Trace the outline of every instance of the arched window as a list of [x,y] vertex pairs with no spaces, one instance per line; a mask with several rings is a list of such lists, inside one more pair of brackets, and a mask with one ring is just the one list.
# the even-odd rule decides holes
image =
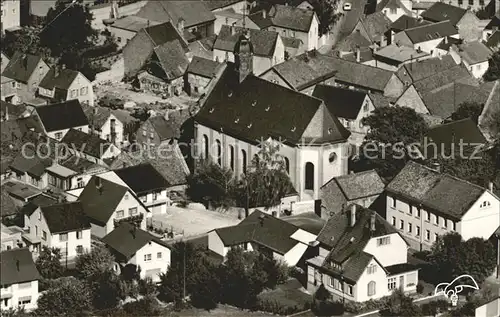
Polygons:
[[216,140],[216,158],[217,162],[221,167],[222,165],[222,148],[220,140]]
[[368,296],[372,296],[375,295],[376,291],[376,282],[374,281],[372,281],[368,283],[368,288],[367,292]]
[[288,175],[290,172],[290,163],[288,158],[286,157],[284,157],[285,169]]
[[209,146],[208,137],[205,133],[203,136],[203,152],[202,154],[204,159],[207,159],[209,155]]
[[241,151],[242,157],[242,161],[241,159],[242,165],[242,173],[245,174],[246,174],[247,166],[247,155],[245,150],[243,148]]
[[305,166],[305,189],[308,190],[314,190],[314,167],[313,163],[309,162],[307,162]]
[[229,145],[229,165],[232,171],[234,171],[235,167],[234,162],[235,157],[234,148],[232,145]]
[[253,162],[254,164],[258,164],[259,160],[260,160],[258,154],[254,154]]

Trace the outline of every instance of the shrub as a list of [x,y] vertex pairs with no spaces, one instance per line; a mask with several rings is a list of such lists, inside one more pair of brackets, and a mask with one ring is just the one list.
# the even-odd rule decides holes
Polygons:
[[177,205],[178,207],[182,208],[186,208],[189,204],[190,203],[186,200],[182,200],[178,202]]
[[151,297],[146,297],[142,299],[134,302],[127,303],[123,306],[123,310],[127,315],[134,316],[158,316],[161,312],[158,304],[155,298]]
[[422,312],[422,314],[427,315],[434,316],[440,313],[447,311],[449,307],[449,302],[446,300],[440,299],[442,300],[433,301],[429,303],[426,303],[421,306]]
[[418,294],[422,294],[424,289],[424,285],[420,282],[418,282],[416,289],[416,290]]
[[316,291],[314,295],[314,299],[317,300],[321,301],[325,301],[331,298],[331,294],[330,293],[325,287],[322,283],[319,288]]
[[313,301],[312,310],[316,315],[321,316],[334,316],[343,315],[345,310],[344,304],[342,302],[338,301]]
[[414,253],[413,256],[416,258],[420,259],[424,261],[428,261],[428,258],[430,254],[430,251],[426,250],[422,250],[424,251],[419,251]]
[[294,304],[288,303],[289,305],[286,303],[282,303],[276,300],[259,300],[256,309],[260,311],[268,312],[279,315],[289,315],[304,311],[311,307],[311,303],[307,303],[302,306],[296,303]]

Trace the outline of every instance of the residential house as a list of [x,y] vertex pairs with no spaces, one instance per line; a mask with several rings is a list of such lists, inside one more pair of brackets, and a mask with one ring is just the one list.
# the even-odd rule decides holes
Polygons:
[[[242,1],[236,4],[241,7],[235,9],[230,7],[225,9],[216,9],[212,11],[216,18],[214,25],[214,34],[219,34],[221,27],[225,25],[229,26],[233,26],[244,27],[251,29],[260,29],[258,25],[251,20],[246,17],[248,13],[244,11],[248,11],[246,7],[246,1]],[[217,3],[219,1],[208,1],[207,4],[208,5]]]
[[256,210],[243,220],[237,225],[215,229],[208,233],[208,249],[225,259],[230,249],[240,247],[247,251],[255,251],[282,262],[291,267],[298,265],[301,260],[303,261],[310,247],[310,243],[316,240],[316,235],[300,228],[286,221],[277,218]]
[[133,15],[117,18],[108,28],[111,33],[115,36],[118,48],[122,48],[141,30],[155,25],[162,24],[159,22],[153,21]]
[[79,202],[67,202],[48,206],[40,207],[29,216],[29,233],[31,242],[38,239],[41,247],[57,248],[61,250],[61,261],[75,258],[79,254],[90,251],[91,245],[91,228],[90,223],[83,211],[83,205]]
[[10,60],[8,56],[2,51],[1,52],[1,68],[0,73],[2,73],[8,64]]
[[129,186],[135,194],[145,205],[153,215],[162,214],[166,214],[166,208],[171,205],[171,200],[169,199],[167,190],[171,185],[151,164],[147,163],[129,167],[125,167],[120,169],[114,170],[114,173]]
[[357,1],[351,1],[351,9],[346,15],[345,13],[342,25],[340,27],[338,38],[342,39],[351,34],[354,28],[359,21],[361,19],[365,16],[366,12],[366,8],[370,7],[369,0],[361,0]]
[[[30,113],[28,109],[23,105],[14,105],[10,103],[6,102],[2,100],[1,102],[0,100],[0,122],[7,121],[12,121],[16,123],[17,126],[17,119],[23,118],[29,116]],[[4,141],[2,138],[2,142]]]
[[220,1],[207,0],[205,3],[208,9],[215,14],[219,12],[230,10],[233,10],[235,13],[242,14],[248,11],[249,7],[249,4],[247,0],[234,0]]
[[500,31],[495,31],[487,40],[485,44],[488,47],[493,51],[495,51],[500,50]]
[[65,144],[69,153],[84,158],[89,161],[98,164],[104,164],[104,160],[116,156],[120,153],[120,149],[112,143],[107,140],[102,140],[99,136],[74,129],[70,129],[61,140],[61,143]]
[[141,145],[144,147],[153,146],[158,148],[163,145],[168,145],[168,147],[162,149],[165,150],[168,148],[172,149],[172,147],[181,134],[181,128],[183,124],[188,118],[190,115],[187,110],[181,110],[176,112],[168,113],[163,116],[154,116],[149,118],[141,125],[137,131],[136,140],[136,144]]
[[189,65],[188,69],[186,70],[187,90],[191,95],[201,95],[205,93],[208,86],[210,84],[216,73],[221,67],[222,65],[216,61],[194,56]]
[[500,297],[483,304],[475,309],[475,317],[492,317],[500,315]]
[[407,293],[415,293],[418,280],[418,268],[408,263],[407,258],[408,246],[404,238],[384,219],[374,211],[353,204],[347,208],[334,211],[334,215],[330,218],[317,237],[319,252],[318,256],[307,261],[308,269],[308,290],[312,293],[322,284],[332,295],[333,299],[360,302],[377,299],[389,295],[398,288]]
[[39,85],[38,93],[42,98],[46,98],[51,102],[60,102],[77,99],[83,104],[94,105],[94,95],[92,82],[87,79],[83,74],[77,71],[64,68],[60,69],[56,67],[50,69],[42,80]]
[[375,170],[370,170],[357,173],[351,173],[346,175],[335,177],[323,185],[320,190],[321,208],[321,213],[319,216],[323,219],[328,219],[334,215],[336,211],[340,211],[345,207],[352,204],[356,204],[361,206],[367,208],[384,192],[385,184]]
[[412,2],[407,0],[406,1],[398,0],[382,0],[377,3],[376,10],[383,13],[387,18],[394,22],[402,16],[404,15],[408,16],[412,16]]
[[96,135],[103,139],[108,141],[121,148],[127,144],[129,140],[129,133],[126,132],[130,124],[131,126],[138,120],[133,117],[126,111],[119,109],[112,109],[104,107],[99,107],[83,107],[88,120],[91,133]]
[[392,224],[407,240],[413,248],[418,250],[429,249],[439,236],[451,232],[457,232],[466,240],[475,237],[487,239],[496,231],[500,224],[500,199],[494,195],[491,188],[487,189],[414,162],[410,161],[392,181],[386,187],[387,206],[386,211],[386,220]]
[[16,185],[12,182],[5,182],[0,188],[0,213],[1,219],[14,218],[20,210],[20,205],[22,204],[16,202],[9,192],[13,191],[9,188],[9,184]]
[[498,12],[495,16],[492,17],[492,18],[486,26],[484,27],[483,32],[482,40],[486,40],[494,33],[500,29],[500,8]]
[[[16,52],[7,65],[2,73],[2,86],[7,83],[13,88],[15,87],[15,93],[7,97],[1,98],[4,100],[10,102],[15,94],[16,98],[19,102],[28,100],[34,98],[38,89],[38,86],[50,69],[40,56],[38,56]],[[3,91],[1,96],[5,96]]]
[[438,45],[435,50],[435,56],[439,57],[443,57],[449,54],[452,46],[457,46],[465,42],[461,39],[457,39],[452,37],[445,37]]
[[411,63],[415,61],[420,61],[431,57],[429,53],[421,51],[416,50],[410,47],[395,44],[391,44],[373,52],[374,60],[365,63],[365,64],[392,71],[397,71],[402,65],[407,63]]
[[380,47],[386,46],[387,42],[385,35],[392,25],[392,21],[382,12],[377,12],[366,16],[360,19],[353,29],[353,33],[358,32],[367,39],[369,40],[371,44],[375,44]]
[[259,75],[273,66],[282,62],[285,60],[285,48],[282,40],[279,34],[275,31],[246,29],[237,27],[223,25],[213,47],[214,53],[214,60],[219,62],[228,61],[233,63],[235,59],[234,52],[239,39],[245,31],[250,38],[253,48],[252,73]]
[[176,25],[182,25],[178,27],[179,31],[187,41],[190,37],[194,39],[207,37],[214,34],[214,25],[215,17],[213,13],[208,9],[207,4],[203,1],[148,1],[146,5],[140,9],[136,16],[152,21],[163,23],[169,21]]
[[61,155],[63,156],[51,166],[46,169],[48,176],[48,183],[50,188],[56,191],[66,191],[77,188],[84,188],[83,178],[88,178],[103,171],[105,167],[94,162],[92,162],[83,157],[81,153],[75,154],[71,154],[69,150],[65,155]]
[[413,28],[419,26],[431,24],[432,22],[427,21],[419,17],[415,17],[406,15],[402,15],[390,25],[389,29],[386,34],[387,40],[388,40],[388,44],[392,44],[394,41],[394,35],[407,29]]
[[91,224],[91,234],[101,238],[113,231],[117,224],[124,221],[136,223],[142,229],[146,229],[146,218],[149,211],[145,206],[129,188],[99,176],[93,175],[77,199],[82,203],[84,212],[90,220]]
[[[294,186],[302,200],[313,199],[318,196],[319,188],[324,182],[332,177],[345,174],[347,168],[344,154],[347,148],[345,143],[350,134],[324,104],[321,100],[300,93],[251,75],[248,68],[240,67],[240,57],[243,65],[251,59],[251,54],[243,54],[244,51],[248,52],[248,42],[243,38],[240,45],[242,48],[235,64],[230,63],[220,77],[215,79],[213,88],[200,103],[202,107],[195,117],[195,142],[203,146],[196,148],[195,159],[212,157],[220,166],[232,169],[237,177],[245,173],[252,159],[259,151],[259,145],[266,140],[274,144],[281,143],[279,152],[285,159],[286,169]],[[318,147],[322,144],[329,147]]]
[[436,1],[432,0],[429,1],[425,0],[414,0],[412,4],[412,12],[414,16],[420,17],[420,15],[432,6]]
[[[35,108],[36,114],[40,120],[43,130],[48,137],[60,141],[70,129],[75,129],[87,133],[89,132],[89,123],[87,118],[80,103],[77,99],[73,99],[64,102],[40,106]],[[60,119],[64,117],[64,121]]]
[[190,53],[193,57],[197,56],[198,57],[206,59],[213,60],[213,46],[215,42],[216,39],[216,35],[214,35],[209,37],[194,41],[188,44],[188,46]]
[[376,47],[371,41],[361,34],[361,31],[358,29],[346,37],[336,44],[332,53],[335,54],[334,56],[359,63],[364,63],[373,59],[373,53],[376,49]]
[[362,122],[363,118],[368,117],[375,108],[367,92],[341,87],[322,85],[317,85],[313,91],[312,96],[324,101],[325,105],[331,113],[335,115],[343,125],[345,127],[351,132],[351,142],[354,141],[362,142],[369,129],[369,126],[364,126]]
[[485,136],[489,142],[494,142],[497,136],[500,135],[500,128],[497,123],[495,119],[494,114],[498,110],[498,106],[500,103],[500,82],[498,79],[495,83],[493,88],[484,105],[484,110],[480,116],[478,121],[478,125],[482,132]]
[[[48,177],[46,169],[53,165],[53,161],[51,157],[41,153],[36,153],[36,146],[34,145],[25,147],[24,151],[19,152],[9,166],[9,170],[12,172],[12,177],[23,183],[28,184],[40,190],[45,189],[48,185]],[[42,146],[37,146],[39,149]]]
[[166,274],[171,262],[171,251],[169,247],[166,243],[147,232],[136,227],[128,223],[122,223],[111,232],[104,237],[102,241],[110,250],[115,257],[115,263],[113,269],[119,273],[127,265],[135,265],[140,271],[140,276],[142,279],[151,278],[154,283],[160,282],[160,274]]
[[422,60],[417,60],[401,65],[396,74],[405,85],[408,86],[415,82],[452,68],[456,66],[456,62],[454,60],[450,55],[440,57],[429,58]]
[[320,54],[317,52],[313,51],[295,57],[275,66],[261,75],[260,77],[264,79],[278,84],[282,86],[308,94],[312,93],[316,84],[338,85],[345,87],[350,87],[369,92],[375,92],[391,97],[399,97],[404,90],[404,86],[401,81],[393,72],[379,68],[358,63],[341,58]]
[[[22,236],[24,232],[23,229],[17,226],[10,226],[8,227],[1,223],[1,251],[10,250],[16,248],[21,248],[25,246],[23,242]],[[4,198],[2,195],[2,199]]]
[[1,2],[1,14],[2,12],[1,18],[2,22],[1,23],[1,34],[3,35],[7,31],[13,31],[20,28],[21,24],[20,19],[21,12],[20,7],[20,1],[14,0],[6,0]]
[[319,25],[319,21],[314,11],[305,9],[297,8],[280,4],[276,4],[268,10],[264,10],[250,15],[247,17],[254,22],[262,30],[273,31],[279,33],[281,36],[300,39],[303,43],[306,50],[318,49],[319,47],[318,40],[320,35],[318,29]]
[[2,293],[1,308],[3,310],[22,308],[28,311],[32,310],[36,308],[39,295],[38,282],[41,278],[33,260],[31,253],[26,247],[21,249],[14,249],[0,252],[1,260],[1,269],[2,273],[1,278]]
[[436,23],[442,22],[448,20],[458,31],[460,38],[468,42],[471,41],[477,41],[482,39],[482,31],[479,26],[480,22],[479,18],[475,14],[475,13],[468,9],[464,9],[444,2],[435,2],[434,4],[420,15],[424,19],[431,22]]
[[444,21],[430,24],[427,24],[407,29],[394,35],[394,43],[411,47],[419,51],[423,51],[429,53],[434,56],[436,56],[436,47],[442,42],[445,37],[459,38],[458,32],[448,19]]
[[454,59],[457,64],[463,63],[472,75],[477,78],[482,78],[484,74],[488,70],[489,66],[489,59],[493,53],[484,43],[477,41],[472,42],[467,42],[462,44],[456,45],[451,46],[450,54]]

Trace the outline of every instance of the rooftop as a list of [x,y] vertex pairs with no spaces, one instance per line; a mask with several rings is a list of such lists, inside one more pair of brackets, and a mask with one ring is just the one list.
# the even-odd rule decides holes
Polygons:
[[67,90],[71,85],[76,78],[80,74],[78,71],[67,69],[61,69],[51,68],[42,80],[39,85],[39,87],[51,90],[56,88],[58,89]]
[[19,199],[26,200],[41,194],[41,190],[37,188],[30,185],[18,182],[10,181],[8,181],[2,185],[2,188],[6,188],[5,189],[10,195],[15,197]]
[[111,27],[130,31],[135,32],[137,32],[142,29],[147,27],[159,24],[159,22],[155,21],[150,21],[147,19],[143,18],[133,15],[129,15],[115,20]]
[[380,57],[392,60],[401,63],[415,59],[424,57],[430,54],[422,51],[418,51],[410,47],[399,45],[393,43],[378,50],[373,54],[377,57]]
[[148,3],[140,9],[136,16],[154,21],[163,22],[171,21],[175,26],[181,19],[184,20],[184,26],[187,28],[210,22],[215,20],[215,16],[208,8],[204,1],[148,1]]
[[431,24],[431,22],[427,21],[407,15],[403,15],[400,17],[395,21],[391,24],[390,29],[396,33],[408,29],[423,25]]
[[25,282],[42,279],[37,269],[33,260],[32,255],[28,248],[19,248],[0,252],[1,262],[1,286],[8,286]]
[[84,153],[96,158],[101,158],[112,144],[109,142],[100,138],[98,135],[86,133],[75,129],[70,129],[65,135],[61,141],[63,143],[69,145],[72,149],[76,149],[80,150]]
[[150,164],[147,163],[115,170],[114,171],[138,196],[139,195],[159,190],[164,190],[171,186],[165,178]]
[[83,212],[83,208],[81,202],[68,202],[64,203],[40,207],[49,228],[51,234],[57,234],[80,230],[86,229],[90,229],[90,224],[87,218]]
[[472,65],[488,61],[493,53],[486,45],[479,41],[470,42],[461,44],[454,48],[462,58],[466,62],[470,65]]
[[455,67],[456,63],[450,55],[446,55],[441,58],[438,57],[425,59],[402,65],[396,73],[399,78],[404,82],[408,82],[410,84],[416,81],[418,81],[449,69]]
[[[65,102],[35,107],[35,110],[43,125],[46,131],[50,132],[85,126],[89,124],[89,123],[81,106],[79,101],[76,99],[65,101]],[[60,119],[64,117],[64,121]]]
[[443,21],[419,26],[412,28],[407,29],[403,31],[414,44],[425,42],[449,36],[458,34],[457,29],[447,20]]
[[346,88],[326,85],[316,85],[312,95],[313,96],[324,101],[329,111],[339,118],[352,119],[356,119],[364,103],[367,94],[364,92]]
[[462,18],[467,11],[468,10],[442,2],[435,2],[432,6],[425,11],[421,13],[421,17],[428,21],[435,22],[439,22],[443,21],[448,20],[453,24],[451,25],[456,25]]
[[201,76],[208,78],[213,78],[215,74],[215,73],[221,64],[215,61],[214,61],[196,56],[194,56],[186,72],[189,73]]
[[2,77],[6,77],[23,83],[27,83],[37,66],[42,59],[41,57],[29,54],[25,54],[18,52],[16,52],[7,65],[2,74]]
[[258,12],[250,15],[249,18],[262,29],[264,29],[270,26],[275,26],[287,29],[305,32],[309,32],[312,21],[315,15],[314,11],[277,4],[272,6],[269,12]]
[[[274,54],[276,43],[279,37],[279,33],[272,31],[248,29],[248,31],[254,50],[254,54],[258,56],[272,57]],[[233,52],[236,44],[243,33],[243,27],[234,27],[226,25],[223,25],[215,42],[214,49]]]

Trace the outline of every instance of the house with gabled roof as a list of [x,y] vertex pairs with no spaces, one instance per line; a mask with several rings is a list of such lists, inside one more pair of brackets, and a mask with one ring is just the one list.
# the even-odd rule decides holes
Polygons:
[[1,58],[0,60],[1,64],[0,73],[3,72],[3,71],[8,64],[10,60],[8,56],[2,50],[1,53]]
[[184,123],[190,116],[189,111],[185,110],[178,111],[174,111],[167,113],[163,116],[159,115],[150,117],[141,125],[137,131],[136,139],[136,143],[143,146],[144,148],[149,147],[154,147],[159,148],[163,145],[165,150],[169,149],[181,135],[181,130]]
[[457,232],[466,240],[475,237],[489,239],[500,225],[500,200],[493,192],[492,183],[486,188],[471,183],[417,163],[410,161],[386,187],[386,220],[396,227],[399,231],[416,250],[429,249],[439,236],[451,232]]
[[[40,121],[46,135],[50,138],[60,141],[70,129],[75,129],[87,133],[89,132],[89,123],[87,118],[80,103],[76,98],[68,101],[36,107],[35,111]],[[66,118],[63,120],[60,118]]]
[[383,13],[387,18],[394,22],[402,16],[406,15],[407,16],[412,16],[412,2],[407,0],[406,1],[398,0],[383,0],[377,3],[376,10]]
[[90,251],[91,245],[91,226],[87,217],[83,211],[83,207],[81,203],[77,201],[75,202],[67,202],[46,206],[39,207],[31,213],[28,217],[29,236],[30,246],[37,252],[41,251],[41,247],[57,248],[61,250],[61,260],[72,259],[83,252]]
[[2,287],[2,292],[1,309],[4,310],[23,308],[28,311],[36,309],[39,295],[38,282],[42,278],[36,267],[31,253],[28,248],[20,248],[0,252],[1,260],[1,276],[0,283]]
[[385,35],[389,29],[392,23],[390,19],[382,12],[376,12],[362,18],[361,17],[352,32],[358,32],[372,43],[380,47],[385,46],[387,42]]
[[306,50],[318,49],[319,47],[318,41],[319,37],[319,21],[314,11],[306,9],[298,8],[281,4],[277,4],[272,6],[269,10],[263,9],[262,11],[251,14],[247,17],[251,20],[262,30],[272,31],[276,32],[285,37],[288,37],[300,39],[303,43]]
[[35,98],[38,87],[39,84],[48,72],[50,68],[43,60],[42,57],[29,54],[25,54],[17,51],[12,57],[2,73],[2,87],[5,79],[6,83],[8,79],[9,85],[16,89],[9,96],[5,96],[2,89],[2,99],[9,102],[14,101],[13,97],[16,96],[15,103],[19,103]]
[[213,47],[215,61],[222,62],[227,61],[234,62],[234,50],[239,38],[245,30],[247,31],[253,46],[253,68],[252,70],[254,74],[259,75],[273,66],[282,62],[285,60],[285,48],[280,34],[274,31],[266,30],[261,30],[245,29],[241,27],[223,25]]
[[76,156],[81,157],[91,162],[98,164],[104,164],[104,160],[109,159],[120,154],[120,149],[108,140],[102,140],[99,136],[74,129],[70,129],[61,140],[61,143],[65,144],[69,153]]
[[488,46],[479,41],[474,41],[451,46],[450,50],[450,54],[455,60],[458,64],[463,63],[472,75],[477,78],[482,78],[484,74],[485,74],[489,67],[489,60],[493,53]]
[[190,94],[199,95],[203,94],[218,70],[222,67],[222,64],[216,61],[196,56],[194,56],[190,63],[188,68],[186,72],[187,90]]
[[365,64],[389,70],[396,71],[403,65],[409,63],[416,61],[421,61],[431,57],[429,53],[421,51],[416,50],[411,47],[399,45],[393,43],[375,51],[373,54],[374,59],[366,63]]
[[421,18],[407,15],[402,15],[390,25],[389,29],[387,32],[388,45],[389,44],[393,43],[395,34],[403,31],[407,29],[412,28],[423,25],[430,24],[432,23]]
[[115,257],[115,262],[112,269],[119,274],[124,267],[128,265],[135,265],[140,272],[140,279],[151,278],[153,282],[160,282],[160,274],[165,274],[170,266],[171,260],[171,251],[168,245],[164,242],[150,233],[125,222],[119,225],[112,231],[102,238],[102,241]]
[[280,260],[291,267],[296,266],[303,258],[311,247],[310,243],[316,240],[316,235],[300,228],[284,220],[279,219],[263,212],[256,210],[235,226],[225,227],[212,230],[208,234],[208,249],[224,259],[231,248],[235,248],[239,247],[247,251],[256,251],[272,258]]
[[308,291],[313,292],[322,284],[332,295],[332,299],[338,299],[343,298],[348,301],[363,302],[380,298],[389,295],[396,289],[401,289],[406,293],[415,293],[418,280],[418,268],[408,263],[407,259],[408,245],[403,236],[383,218],[374,211],[355,204],[332,211],[335,215],[329,219],[317,237],[317,246],[319,250],[319,255],[307,261]]
[[47,98],[52,103],[65,101],[73,99],[78,99],[83,104],[87,104],[90,106],[94,106],[94,95],[92,82],[85,77],[81,72],[73,70],[67,69],[64,67],[60,69],[58,67],[54,67],[49,70],[40,83],[38,89],[38,94],[43,98]]
[[98,136],[102,139],[106,140],[121,148],[128,143],[129,134],[125,131],[128,125],[132,125],[139,120],[130,115],[129,112],[121,109],[112,109],[105,107],[88,107],[84,106],[84,111],[89,122],[90,132]]
[[487,38],[486,45],[488,47],[493,51],[498,50],[500,49],[500,31],[498,30],[497,30]]
[[383,193],[385,186],[384,182],[375,170],[370,170],[357,173],[353,173],[333,178],[322,186],[320,190],[321,207],[321,218],[328,219],[333,216],[335,211],[342,210],[343,207],[354,203],[367,208]]

